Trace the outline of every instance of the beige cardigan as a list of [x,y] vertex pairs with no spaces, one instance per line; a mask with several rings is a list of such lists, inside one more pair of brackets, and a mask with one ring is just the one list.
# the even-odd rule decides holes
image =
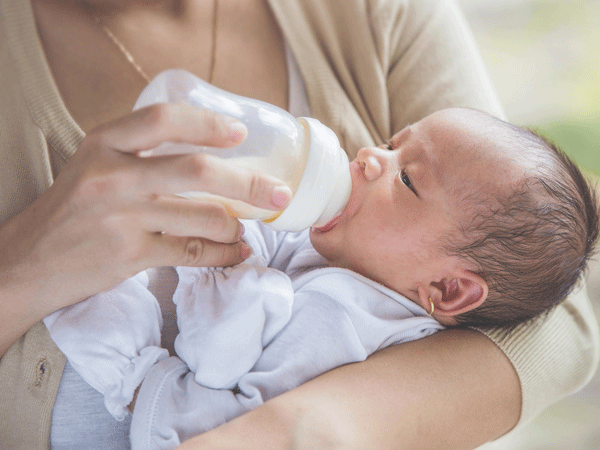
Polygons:
[[[499,116],[503,114],[465,22],[453,3],[447,0],[331,0],[268,0],[296,60],[305,82],[312,114],[334,130],[351,156],[362,146],[380,143],[394,132],[435,110],[448,106],[471,106]],[[37,34],[29,1],[0,0],[0,212],[0,223],[12,217],[48,188],[83,138],[82,131],[68,114],[50,74]],[[585,294],[582,290],[544,320],[508,333],[501,329],[484,331],[508,356],[519,374],[523,396],[521,423],[525,422],[549,404],[578,389],[592,377],[598,363],[599,349],[598,327]],[[49,338],[44,326],[39,322],[0,359],[0,448],[48,449],[52,409],[64,365],[65,359]]]

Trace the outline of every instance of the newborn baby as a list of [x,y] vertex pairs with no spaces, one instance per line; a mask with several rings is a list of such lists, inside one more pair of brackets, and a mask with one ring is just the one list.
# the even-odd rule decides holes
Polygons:
[[176,358],[160,347],[161,311],[147,287],[147,275],[143,272],[109,291],[50,315],[44,320],[52,337],[78,373],[105,397],[105,406],[116,419],[124,418],[138,388],[131,429],[132,448],[174,448],[181,442],[256,407],[271,398],[337,366],[358,361],[384,347],[428,336],[446,326],[516,324],[544,313],[563,300],[581,276],[598,234],[598,219],[592,192],[578,169],[561,151],[535,134],[471,109],[448,109],[437,112],[395,134],[385,146],[362,148],[350,166],[353,190],[343,213],[322,228],[296,233],[276,232],[257,222],[245,222],[245,238],[255,254],[245,262],[230,268],[177,268],[179,283],[173,299],[177,309],[179,333],[175,342]]

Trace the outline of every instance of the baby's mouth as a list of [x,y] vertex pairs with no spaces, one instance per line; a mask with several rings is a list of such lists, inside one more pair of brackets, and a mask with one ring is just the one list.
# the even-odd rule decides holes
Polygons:
[[351,172],[353,171],[358,174],[353,175],[353,187],[351,195],[349,200],[347,204],[336,216],[323,226],[317,227],[312,227],[311,230],[320,233],[324,233],[334,228],[339,222],[342,216],[345,216],[348,221],[348,215],[352,216],[354,212],[347,212],[350,211],[355,211],[356,207],[356,199],[353,199],[355,191],[354,177],[363,172],[357,160],[355,160],[350,163]]
[[337,214],[334,218],[324,225],[320,227],[312,227],[312,230],[322,233],[330,230],[336,226],[342,213],[343,213],[343,210]]

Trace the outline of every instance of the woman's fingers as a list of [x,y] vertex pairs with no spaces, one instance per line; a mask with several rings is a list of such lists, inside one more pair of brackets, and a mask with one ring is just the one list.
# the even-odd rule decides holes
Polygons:
[[136,178],[142,191],[163,194],[169,194],[193,191],[206,192],[236,200],[240,200],[257,207],[266,209],[277,210],[283,209],[289,201],[292,194],[290,188],[279,180],[252,170],[237,166],[225,159],[203,154],[189,154],[158,157],[142,158],[137,161],[133,161],[138,171]]
[[220,147],[228,147],[236,145],[243,141],[247,134],[247,129],[242,123],[232,118],[185,104],[173,104],[163,103],[148,106],[92,130],[88,136],[91,139],[98,138],[101,146],[127,153],[136,153],[154,148],[166,141],[173,142],[183,142],[194,145]]
[[[289,188],[279,180],[254,171],[235,166],[231,162],[200,153],[138,158],[139,153],[152,149],[167,141],[203,146],[226,147],[238,144],[245,138],[247,131],[244,125],[234,119],[184,104],[157,104],[146,107],[95,129],[87,136],[84,149],[103,149],[110,162],[109,174],[104,169],[99,173],[110,184],[111,173],[117,177],[116,182],[126,188],[126,184],[142,195],[150,194],[163,195],[191,191],[202,191],[242,201],[263,209],[280,210],[286,206],[292,194]],[[90,154],[97,164],[101,155]]]
[[149,248],[152,248],[152,252],[148,257],[149,267],[169,265],[174,266],[219,267],[231,266],[241,263],[251,255],[251,248],[245,243],[241,241],[230,244],[218,243],[207,239],[191,237],[179,237],[157,233],[152,236]]
[[176,197],[159,197],[141,207],[145,208],[137,213],[141,216],[138,220],[147,231],[158,232],[175,236],[195,236],[221,243],[235,243],[241,238],[244,229],[241,223],[229,214],[221,204],[209,201],[199,202]]

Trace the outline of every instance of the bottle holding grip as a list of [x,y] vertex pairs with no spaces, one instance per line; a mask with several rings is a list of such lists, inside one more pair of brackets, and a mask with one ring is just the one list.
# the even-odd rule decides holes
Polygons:
[[233,164],[262,172],[279,179],[290,187],[293,196],[288,206],[282,211],[274,211],[257,208],[239,200],[234,200],[204,192],[184,192],[176,194],[191,200],[211,200],[220,202],[235,216],[241,219],[260,219],[275,230],[300,231],[311,226],[320,227],[334,219],[343,209],[348,201],[352,187],[347,156],[334,133],[319,121],[312,118],[295,118],[285,110],[265,102],[233,94],[215,87],[186,71],[172,68],[157,75],[141,93],[133,110],[156,103],[184,103],[233,117],[245,124],[249,134],[241,144],[230,148],[221,148],[166,142],[151,151],[153,155],[180,153],[200,152],[229,160]]

